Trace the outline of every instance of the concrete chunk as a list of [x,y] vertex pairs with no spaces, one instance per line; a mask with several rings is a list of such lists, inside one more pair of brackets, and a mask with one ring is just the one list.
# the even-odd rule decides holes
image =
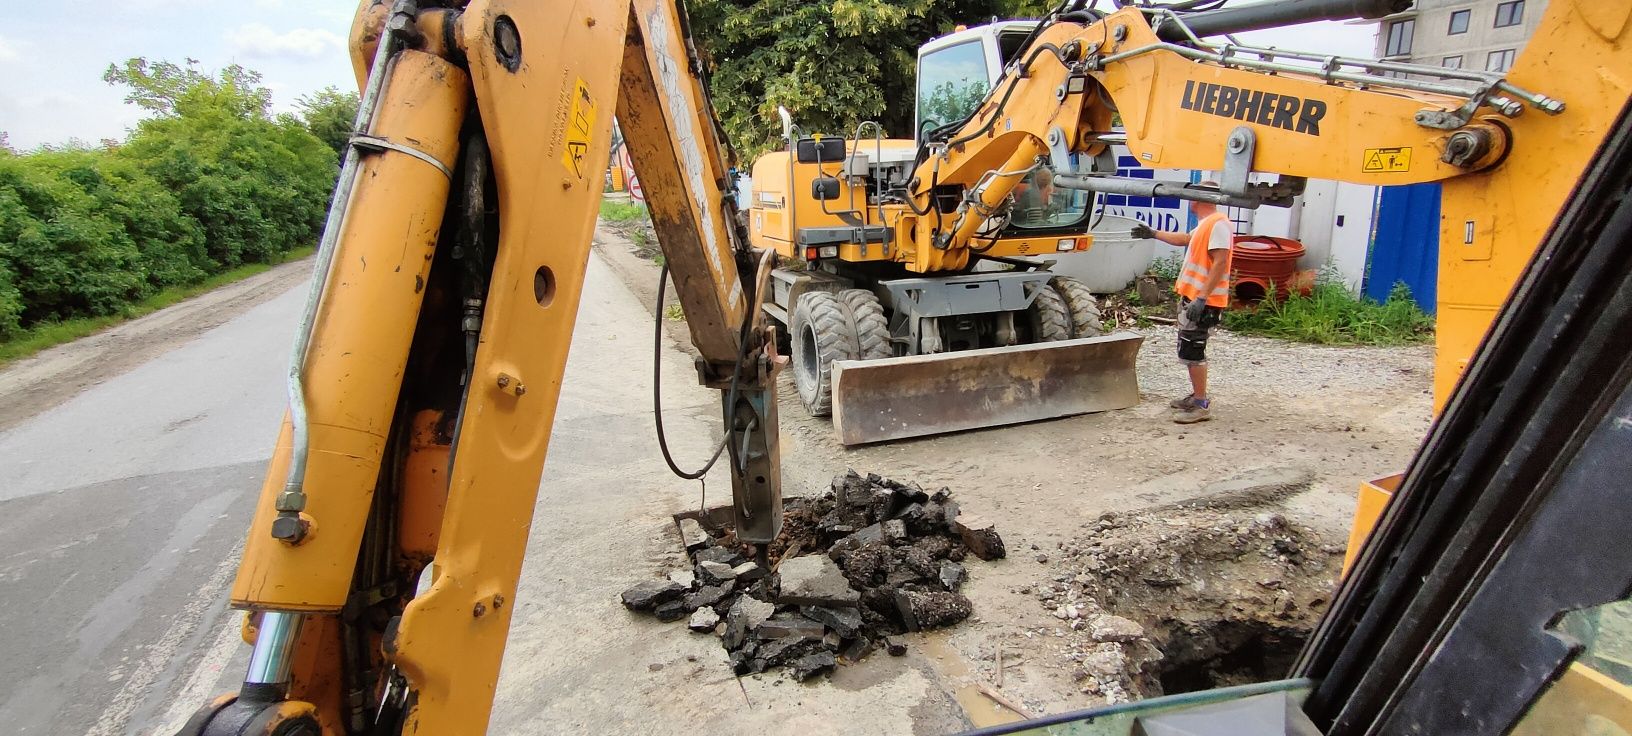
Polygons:
[[780,569],[781,581],[781,592],[777,601],[784,604],[801,605],[855,606],[859,599],[859,593],[851,588],[839,567],[825,555],[810,555],[783,561]]
[[1135,641],[1144,637],[1146,633],[1139,624],[1127,618],[1106,614],[1100,614],[1088,617],[1087,628],[1090,635],[1095,641],[1122,643]]
[[943,586],[949,591],[957,591],[967,578],[967,570],[959,563],[948,560],[941,562],[938,577]]
[[712,608],[703,607],[696,610],[692,615],[688,623],[688,628],[694,632],[701,633],[712,633],[721,620],[719,616]]

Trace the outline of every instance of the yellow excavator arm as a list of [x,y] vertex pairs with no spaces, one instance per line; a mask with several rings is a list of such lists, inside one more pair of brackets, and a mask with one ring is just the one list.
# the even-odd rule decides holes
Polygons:
[[[1630,10],[1626,4],[1563,0],[1550,4],[1527,49],[1508,72],[1455,69],[1203,41],[1200,36],[1252,30],[1278,14],[1281,23],[1363,13],[1376,17],[1402,8],[1392,0],[1313,0],[1186,14],[1163,8],[1125,7],[1110,14],[1064,5],[1044,19],[968,118],[927,133],[901,186],[882,185],[870,221],[890,224],[887,253],[911,272],[930,273],[965,270],[975,256],[1015,257],[1002,225],[1013,214],[1014,194],[1027,174],[1047,165],[1057,187],[1107,194],[1170,196],[1237,207],[1288,206],[1310,177],[1381,186],[1443,182],[1436,406],[1443,404],[1512,284],[1621,110],[1632,74],[1625,44]],[[1221,171],[1217,188],[1118,176],[1108,147],[1123,142],[1144,167]],[[871,151],[871,140],[857,139],[857,151]],[[807,212],[823,203],[798,203]],[[1093,162],[1073,170],[1077,158]]]
[[[619,119],[698,351],[702,382],[719,390],[739,539],[768,543],[781,525],[774,382],[781,361],[761,308],[774,257],[752,250],[733,206],[726,154],[678,0],[588,0],[570,4],[517,0],[363,0],[350,42],[363,95],[354,137],[343,162],[288,376],[290,410],[271,461],[232,592],[253,649],[243,688],[201,709],[183,734],[481,733],[486,728],[588,258],[615,114]],[[1627,99],[1632,72],[1625,4],[1554,0],[1526,52],[1508,75],[1328,58],[1317,69],[1291,69],[1273,51],[1203,43],[1201,17],[1131,7],[1106,15],[1064,6],[1050,15],[969,119],[929,134],[905,180],[868,191],[866,240],[841,245],[865,252],[881,222],[888,247],[871,251],[921,274],[965,269],[1026,172],[1123,141],[1146,165],[1222,170],[1217,189],[1120,179],[1108,165],[1059,172],[1057,185],[1097,192],[1163,194],[1244,206],[1284,203],[1308,176],[1377,184],[1445,181],[1440,364],[1441,397]],[[819,212],[825,203],[791,190],[787,207]],[[1255,173],[1281,174],[1279,182],[1256,183]]]
[[676,0],[604,0],[567,4],[517,0],[446,2],[364,0],[350,41],[362,92],[355,137],[343,161],[289,375],[290,411],[273,455],[232,593],[232,605],[250,611],[244,637],[254,648],[243,688],[198,712],[183,734],[481,733],[486,729],[585,273],[616,114],[640,174],[665,258],[700,354],[701,381],[720,390],[739,538],[769,543],[781,525],[774,382],[781,361],[757,305],[771,260],[751,253],[733,205],[725,151]]

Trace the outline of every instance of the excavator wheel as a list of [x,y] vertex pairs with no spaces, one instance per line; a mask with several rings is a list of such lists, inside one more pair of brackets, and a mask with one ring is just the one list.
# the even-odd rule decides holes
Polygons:
[[1103,326],[1097,299],[1084,283],[1074,278],[1066,276],[1057,276],[1048,283],[1063,299],[1068,311],[1071,325],[1071,337],[1076,338],[1097,337],[1103,335]]
[[1031,330],[1031,342],[1036,343],[1064,341],[1072,338],[1072,322],[1071,313],[1064,298],[1051,285],[1039,288],[1032,304],[1026,311]]
[[839,298],[849,307],[854,321],[858,338],[859,358],[865,360],[894,357],[894,353],[889,326],[879,299],[873,292],[861,289],[848,289],[838,293]]
[[800,398],[812,416],[827,416],[831,414],[832,398],[831,364],[835,360],[853,360],[860,357],[860,342],[849,306],[835,294],[827,292],[807,292],[798,298],[791,318],[793,375]]

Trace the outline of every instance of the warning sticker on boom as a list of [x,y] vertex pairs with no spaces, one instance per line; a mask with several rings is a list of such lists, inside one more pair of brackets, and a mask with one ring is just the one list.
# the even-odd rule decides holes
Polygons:
[[1406,172],[1410,170],[1411,158],[1411,147],[1393,147],[1391,148],[1376,148],[1366,149],[1363,164],[1363,172],[1370,173]]
[[595,123],[596,109],[586,83],[581,79],[577,79],[573,94],[569,116],[565,122],[565,146],[562,160],[565,167],[581,180],[585,177],[585,170],[591,164],[587,160],[591,134]]

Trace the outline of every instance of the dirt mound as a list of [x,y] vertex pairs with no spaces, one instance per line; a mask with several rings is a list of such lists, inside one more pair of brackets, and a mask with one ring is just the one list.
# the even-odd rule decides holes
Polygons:
[[1040,602],[1072,629],[1070,657],[1079,664],[1079,684],[1085,693],[1101,695],[1112,702],[1282,678],[1330,600],[1343,549],[1272,509],[1277,501],[1308,487],[1304,481],[1241,484],[1186,503],[1121,514],[1107,513],[1088,525],[1087,535],[1063,548],[1070,569],[1036,590]]
[[[993,560],[1005,555],[1002,539],[990,524],[960,511],[946,487],[931,493],[918,486],[851,471],[833,479],[831,492],[814,499],[786,498],[782,534],[765,548],[765,566],[750,559],[758,550],[739,543],[728,527],[709,523],[730,513],[681,518],[679,524],[695,563],[692,570],[672,572],[666,580],[647,581],[622,593],[623,605],[669,622],[690,616],[691,631],[718,635],[738,676],[786,666],[801,681],[832,669],[837,663],[858,661],[883,645],[894,656],[906,651],[888,636],[955,624],[972,614],[971,602],[958,591],[968,575],[962,563],[970,556]],[[685,531],[691,523],[702,533]]]

